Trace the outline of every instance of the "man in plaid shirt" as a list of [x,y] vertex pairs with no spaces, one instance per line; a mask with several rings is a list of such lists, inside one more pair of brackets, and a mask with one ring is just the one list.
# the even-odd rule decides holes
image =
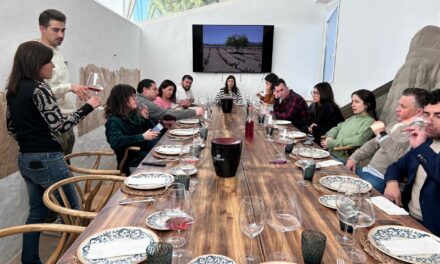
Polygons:
[[277,119],[282,120],[287,120],[291,121],[294,126],[298,128],[305,126],[308,118],[308,107],[306,102],[300,95],[289,89],[283,79],[278,79],[275,84],[275,94],[276,100],[273,109],[275,115]]

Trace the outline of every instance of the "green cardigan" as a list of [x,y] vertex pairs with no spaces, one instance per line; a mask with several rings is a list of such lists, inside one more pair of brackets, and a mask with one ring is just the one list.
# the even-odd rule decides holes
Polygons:
[[345,160],[347,157],[344,151],[333,151],[333,148],[339,146],[346,146],[359,147],[373,137],[373,133],[370,126],[376,120],[367,114],[363,114],[361,115],[354,115],[339,124],[331,129],[326,133],[326,137],[334,138],[328,141],[328,148],[332,154],[341,159]]

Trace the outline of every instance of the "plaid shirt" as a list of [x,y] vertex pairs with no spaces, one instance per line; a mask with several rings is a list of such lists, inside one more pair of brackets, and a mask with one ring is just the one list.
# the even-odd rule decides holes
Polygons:
[[295,127],[301,128],[308,119],[308,107],[306,101],[298,94],[290,90],[289,94],[286,98],[281,100],[282,101],[276,99],[273,109],[274,109],[274,113],[277,119],[284,120],[290,120]]

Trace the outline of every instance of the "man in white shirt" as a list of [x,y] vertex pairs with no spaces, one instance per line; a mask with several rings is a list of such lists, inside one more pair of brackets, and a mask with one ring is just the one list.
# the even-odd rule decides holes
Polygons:
[[[46,80],[53,92],[62,113],[63,114],[69,114],[75,111],[75,107],[74,103],[68,95],[71,92],[77,94],[81,100],[86,101],[87,97],[87,87],[77,84],[70,83],[68,70],[58,46],[60,46],[64,38],[66,17],[62,12],[53,9],[49,9],[42,12],[39,17],[39,26],[41,34],[41,42],[50,47],[54,53],[52,60],[54,66],[52,78]],[[73,129],[72,129],[62,134],[63,143],[62,147],[65,155],[71,153],[72,151],[75,140]]]
[[184,75],[182,78],[181,85],[177,86],[176,97],[177,101],[183,108],[187,108],[188,107],[193,103],[194,103],[194,97],[192,93],[191,88],[193,80],[193,77],[189,75]]

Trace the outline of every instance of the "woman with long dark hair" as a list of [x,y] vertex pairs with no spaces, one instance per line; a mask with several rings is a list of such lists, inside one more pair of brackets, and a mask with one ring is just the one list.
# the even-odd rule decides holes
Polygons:
[[312,92],[313,102],[309,108],[309,114],[310,120],[309,124],[307,128],[307,132],[313,135],[317,144],[321,141],[321,136],[334,127],[339,123],[344,121],[344,119],[338,105],[335,103],[332,88],[330,84],[326,82],[322,82],[315,85],[315,86]]
[[154,103],[159,106],[166,109],[171,109],[176,103],[176,87],[175,83],[170,80],[164,80],[160,85],[158,89],[159,94],[157,98],[155,99]]
[[257,95],[260,99],[262,101],[267,104],[274,104],[275,100],[274,91],[275,87],[275,83],[278,79],[278,77],[277,75],[273,73],[269,73],[269,74],[265,76],[264,81],[265,79],[265,91],[264,95],[262,95],[259,93],[257,93]]
[[234,99],[234,103],[237,104],[242,104],[243,102],[241,94],[239,89],[236,85],[236,80],[234,76],[233,75],[229,75],[226,80],[225,82],[225,86],[221,88],[220,89],[215,98],[216,104],[220,104],[222,98],[225,97],[233,97]]
[[[43,193],[48,187],[62,179],[69,178],[71,175],[65,162],[61,144],[62,140],[60,134],[69,130],[100,104],[96,97],[91,98],[78,110],[66,116],[62,115],[52,90],[44,80],[51,78],[54,66],[52,62],[53,53],[52,49],[37,41],[29,41],[21,44],[18,48],[14,57],[12,69],[6,86],[7,94],[7,124],[9,133],[17,140],[19,147],[18,164],[20,172],[26,184],[29,201],[29,214],[25,224],[43,223],[48,211],[42,200]],[[41,263],[39,256],[39,232],[23,234],[22,263]],[[80,205],[73,186],[67,184],[63,189],[72,208],[79,209]],[[57,192],[59,202],[61,200]]]
[[368,90],[362,89],[352,93],[352,110],[354,115],[330,130],[326,134],[326,138],[321,141],[321,144],[324,149],[329,149],[338,159],[345,160],[347,157],[344,151],[334,151],[333,148],[337,146],[345,146],[358,147],[362,145],[367,141],[372,138],[373,133],[370,127],[373,122],[377,120],[376,107],[376,102],[374,94]]
[[105,107],[105,116],[107,119],[105,132],[107,140],[117,157],[118,166],[123,157],[126,148],[132,146],[139,146],[142,150],[130,152],[124,165],[121,169],[126,175],[130,174],[129,167],[137,167],[142,160],[149,152],[156,143],[160,133],[152,130],[155,125],[148,117],[148,109],[144,106],[140,111],[141,117],[138,113],[137,109],[136,92],[135,88],[129,85],[119,84],[112,88]]

